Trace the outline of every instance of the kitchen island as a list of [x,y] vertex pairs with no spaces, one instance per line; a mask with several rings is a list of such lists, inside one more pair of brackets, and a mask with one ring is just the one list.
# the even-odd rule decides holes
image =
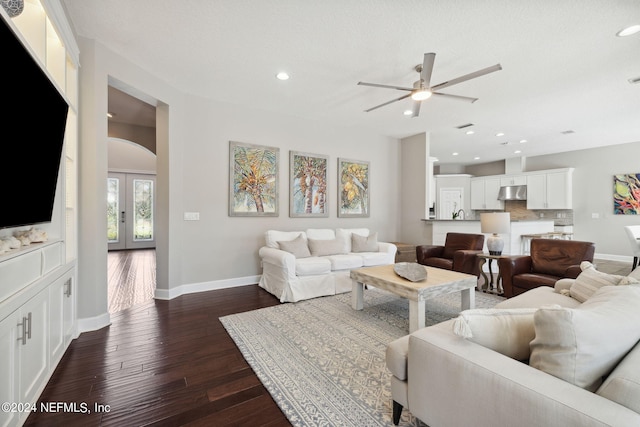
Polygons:
[[[487,254],[486,239],[490,234],[481,232],[480,220],[458,220],[436,219],[423,219],[427,229],[425,235],[431,240],[421,244],[444,245],[447,232],[469,233],[476,234],[485,234],[485,244],[483,250]],[[523,254],[522,240],[521,235],[527,235],[554,232],[554,220],[512,220],[510,224],[510,233],[501,235],[504,240],[504,244],[503,255],[519,255]]]

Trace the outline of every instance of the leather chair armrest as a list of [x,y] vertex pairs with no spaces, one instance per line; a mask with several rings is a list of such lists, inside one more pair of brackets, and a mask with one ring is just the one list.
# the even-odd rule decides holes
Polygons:
[[580,265],[572,265],[566,269],[564,277],[574,279],[578,277],[582,270],[581,271]]
[[514,296],[513,287],[513,276],[519,274],[530,272],[532,263],[531,262],[531,257],[527,255],[515,256],[500,258],[497,261],[502,281],[504,292],[504,296],[508,298]]
[[479,263],[476,255],[484,252],[481,250],[459,250],[454,253],[453,262],[453,270],[460,272],[474,275],[478,278],[480,275]]
[[417,245],[416,248],[416,258],[418,263],[423,264],[425,259],[435,257],[441,258],[444,251],[444,246],[430,245]]

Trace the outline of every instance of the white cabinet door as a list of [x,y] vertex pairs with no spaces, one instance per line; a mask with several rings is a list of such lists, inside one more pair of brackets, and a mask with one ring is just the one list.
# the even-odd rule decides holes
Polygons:
[[527,177],[524,175],[511,175],[509,176],[505,176],[500,178],[500,182],[501,186],[523,185],[527,185]]
[[498,196],[500,187],[500,178],[488,178],[484,180],[484,187],[485,203],[486,209],[495,210],[502,210],[505,202],[498,200]]
[[25,304],[19,311],[17,336],[19,373],[18,386],[18,402],[34,402],[49,373],[48,368],[49,307],[48,300],[48,288],[39,293]]
[[547,202],[547,209],[572,209],[572,179],[570,172],[555,172],[546,174]]
[[527,209],[546,209],[546,174],[533,174],[528,176],[527,177]]
[[[17,326],[14,315],[11,315],[4,320],[0,322],[0,354],[0,402],[16,403],[19,402],[16,391],[16,375],[17,369],[16,365],[17,335],[16,337]],[[17,424],[18,412],[4,411],[0,411],[0,426],[4,427]]]
[[73,318],[75,311],[72,271],[56,280],[49,288],[50,312],[50,320],[49,324],[50,338],[49,342],[51,358],[51,364],[54,365],[61,359],[67,346],[72,339],[73,327]]
[[470,181],[471,203],[471,210],[481,210],[486,209],[485,203],[484,192],[484,179],[473,179]]

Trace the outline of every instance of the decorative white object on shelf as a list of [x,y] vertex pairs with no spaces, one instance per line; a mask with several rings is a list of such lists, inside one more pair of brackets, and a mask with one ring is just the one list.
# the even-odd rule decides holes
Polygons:
[[11,250],[10,244],[9,241],[5,240],[0,240],[0,254],[2,254]]
[[394,272],[400,276],[410,281],[415,282],[421,281],[427,279],[427,273],[426,268],[422,265],[417,263],[401,262],[394,265]]
[[3,0],[0,2],[10,18],[16,17],[22,13],[24,9],[24,0]]
[[17,249],[21,247],[21,242],[16,237],[12,236],[8,236],[2,239],[3,241],[8,243],[10,249]]
[[47,241],[48,237],[46,231],[32,227],[27,230],[18,231],[14,232],[15,238],[19,240],[23,246],[27,246],[33,243],[41,243]]
[[491,255],[501,255],[504,247],[504,241],[499,234],[510,233],[510,213],[506,212],[494,212],[490,213],[480,213],[481,229],[481,233],[493,233],[487,240],[487,247]]

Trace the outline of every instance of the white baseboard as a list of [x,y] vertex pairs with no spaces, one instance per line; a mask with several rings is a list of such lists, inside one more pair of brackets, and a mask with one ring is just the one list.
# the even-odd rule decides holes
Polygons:
[[261,276],[249,276],[245,277],[221,280],[188,284],[181,285],[177,287],[168,290],[164,289],[156,289],[154,295],[155,299],[169,300],[182,295],[213,290],[243,286],[255,284],[259,282]]
[[92,331],[100,329],[107,326],[111,324],[110,319],[109,313],[104,313],[98,316],[90,318],[78,318],[76,332],[76,336],[84,332]]
[[594,256],[594,260],[597,259],[622,262],[633,263],[633,256],[626,256],[622,255],[608,254],[596,253]]

